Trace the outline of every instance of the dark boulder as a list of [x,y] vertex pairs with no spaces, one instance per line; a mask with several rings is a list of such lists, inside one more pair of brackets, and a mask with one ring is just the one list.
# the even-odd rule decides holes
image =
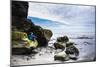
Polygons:
[[77,48],[73,45],[69,45],[71,46],[66,47],[66,52],[65,50],[66,54],[75,54],[73,55],[77,56],[79,55],[79,51],[78,48]]
[[69,55],[69,58],[73,60],[77,60],[79,55],[79,51],[77,47],[76,47],[74,42],[67,42],[66,45],[66,49],[65,53]]
[[59,37],[57,38],[57,42],[63,42],[64,43],[69,41],[69,38],[66,36],[62,36],[64,37]]
[[60,44],[55,42],[53,45],[54,45],[55,49],[60,49],[64,50],[66,48],[64,46]]
[[66,44],[69,40],[70,39],[66,36],[62,36],[64,37],[58,37],[56,41],[53,45],[54,45],[55,49],[60,49],[64,50],[66,46]]

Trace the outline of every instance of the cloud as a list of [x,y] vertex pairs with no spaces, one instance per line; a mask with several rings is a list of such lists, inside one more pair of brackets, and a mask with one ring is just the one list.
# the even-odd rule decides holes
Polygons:
[[[67,28],[65,29],[70,29],[83,30],[90,29],[87,31],[96,31],[94,30],[95,26],[95,8],[94,6],[90,6],[76,5],[71,5],[59,4],[55,4],[41,3],[36,3],[30,2],[29,5],[29,9],[28,16],[38,17],[39,18],[51,20],[56,21],[60,23],[62,23],[68,25],[69,28]],[[61,29],[65,28],[64,26],[60,25],[60,28],[63,28]]]

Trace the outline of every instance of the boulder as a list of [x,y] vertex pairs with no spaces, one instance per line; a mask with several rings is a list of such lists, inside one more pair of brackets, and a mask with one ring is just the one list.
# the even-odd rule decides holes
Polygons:
[[79,51],[78,48],[76,48],[73,44],[75,43],[70,42],[65,45],[67,45],[66,48],[66,52],[65,50],[66,54],[75,54],[75,56],[78,56],[79,55]]
[[67,61],[68,59],[77,60],[78,56],[79,56],[79,52],[78,48],[75,47],[75,43],[73,42],[69,42],[69,40],[67,36],[63,36],[65,37],[58,37],[56,42],[54,44],[55,49],[62,49],[64,51],[60,52],[60,50],[54,57],[55,60],[61,60],[65,61],[66,57],[67,54]]
[[57,38],[57,42],[61,42],[65,43],[69,41],[69,38],[66,36],[62,36],[64,37],[59,37]]
[[53,34],[51,30],[45,29],[43,29],[43,33],[45,38],[46,38],[47,41],[49,41]]
[[78,60],[77,59],[79,55],[79,51],[78,48],[77,48],[73,45],[69,45],[71,46],[66,47],[66,49],[65,53],[69,55],[70,59],[74,60]]
[[52,45],[54,45],[55,49],[60,49],[64,50],[65,48],[63,45],[56,42]]
[[59,53],[54,56],[54,60],[67,61],[69,60],[69,55],[67,54],[63,51]]
[[64,37],[58,37],[56,41],[53,45],[54,45],[55,49],[60,49],[64,50],[66,48],[66,44],[69,40],[67,36],[62,36]]

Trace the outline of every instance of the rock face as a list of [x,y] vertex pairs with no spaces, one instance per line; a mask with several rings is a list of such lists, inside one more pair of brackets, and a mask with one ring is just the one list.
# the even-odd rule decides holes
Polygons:
[[[37,38],[36,39],[38,43],[37,47],[38,45],[38,47],[42,46],[44,46],[42,47],[47,46],[48,42],[50,39],[52,35],[52,31],[47,29],[43,29],[43,28],[34,24],[34,22],[33,22],[29,19],[27,19],[28,12],[28,8],[29,6],[28,2],[18,1],[12,1],[12,8],[11,6],[12,10],[12,24],[11,22],[12,26],[12,32],[16,32],[14,31],[21,32],[27,34],[27,36],[30,35],[30,31],[31,33],[32,31]],[[16,34],[12,35],[12,39],[13,41],[17,39],[17,37],[13,37],[17,35],[14,35]],[[21,38],[23,36],[18,36],[18,38]],[[13,39],[14,38],[16,39]]]
[[27,18],[28,10],[28,2],[15,1],[12,1],[12,16],[23,17],[23,18]]

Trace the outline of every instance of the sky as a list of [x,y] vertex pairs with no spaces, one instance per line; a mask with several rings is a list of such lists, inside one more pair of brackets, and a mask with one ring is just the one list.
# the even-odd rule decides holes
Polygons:
[[[54,32],[64,32],[62,33],[71,32],[95,32],[95,22],[96,24],[95,19],[95,6],[87,6],[79,5],[63,4],[57,4],[43,3],[39,3],[29,2],[28,17],[30,19],[36,24],[42,26],[42,27],[51,29]],[[34,18],[31,18],[32,17]]]

